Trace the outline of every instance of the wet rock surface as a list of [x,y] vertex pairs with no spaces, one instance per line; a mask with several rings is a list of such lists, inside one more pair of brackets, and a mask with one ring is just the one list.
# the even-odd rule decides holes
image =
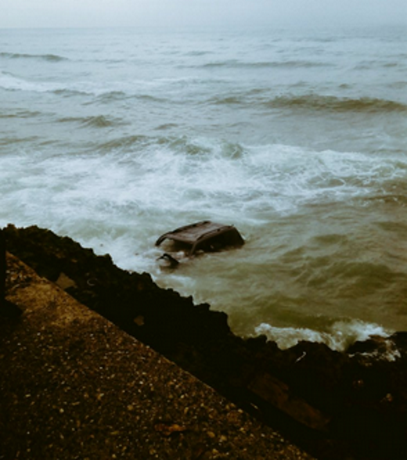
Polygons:
[[354,344],[346,353],[335,352],[322,344],[302,342],[288,350],[283,351],[263,337],[245,340],[234,335],[230,330],[224,313],[211,311],[208,304],[194,305],[192,299],[182,297],[174,291],[157,287],[148,274],[129,273],[114,266],[109,256],[100,257],[67,237],[61,238],[49,231],[34,227],[20,229],[10,226],[5,229],[8,250],[32,267],[40,275],[56,283],[68,293],[86,306],[104,316],[122,329],[153,348],[216,389],[232,401],[264,422],[281,430],[317,457],[330,459],[343,458],[390,459],[407,458],[407,333],[400,332],[387,339],[373,338],[366,342]]

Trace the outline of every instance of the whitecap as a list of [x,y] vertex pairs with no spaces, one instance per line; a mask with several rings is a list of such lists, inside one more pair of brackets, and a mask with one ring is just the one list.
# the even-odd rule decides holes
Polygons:
[[[319,331],[306,328],[284,327],[275,327],[266,323],[262,323],[255,328],[255,335],[264,335],[270,340],[276,342],[280,349],[287,349],[293,347],[301,341],[306,341],[326,344],[333,350],[340,351],[344,351],[351,345],[358,341],[365,341],[373,337],[388,338],[393,331],[387,330],[381,326],[373,323],[369,323],[359,320],[341,320],[335,322],[325,331]],[[398,351],[389,344],[388,351],[382,358],[392,360],[400,356]]]

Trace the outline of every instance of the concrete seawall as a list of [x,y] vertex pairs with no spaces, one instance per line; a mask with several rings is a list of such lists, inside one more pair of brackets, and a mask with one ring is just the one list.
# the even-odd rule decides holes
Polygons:
[[162,356],[79,303],[59,287],[38,275],[10,253],[7,257],[7,300],[16,304],[22,311],[20,318],[0,318],[0,459],[70,459],[144,459],[152,458],[176,460],[199,459],[310,459],[311,457],[284,439],[279,433],[255,420],[203,383]]

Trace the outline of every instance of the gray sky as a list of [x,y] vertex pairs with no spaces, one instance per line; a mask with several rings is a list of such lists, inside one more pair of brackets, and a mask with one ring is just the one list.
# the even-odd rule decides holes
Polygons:
[[407,24],[407,0],[1,0],[0,28],[11,27],[86,27],[158,25],[163,26],[188,26],[211,25],[219,27],[224,25],[241,27],[254,25],[289,26],[310,25],[308,26],[343,24],[355,25],[362,24]]

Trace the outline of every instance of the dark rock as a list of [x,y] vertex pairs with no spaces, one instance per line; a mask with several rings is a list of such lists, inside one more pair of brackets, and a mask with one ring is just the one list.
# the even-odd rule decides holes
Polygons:
[[22,313],[20,309],[15,305],[5,299],[5,290],[6,270],[7,266],[6,259],[6,244],[4,232],[0,228],[0,316],[8,318],[18,318]]
[[406,355],[407,351],[407,332],[395,332],[390,338],[396,345],[399,350]]
[[300,398],[293,393],[288,385],[275,377],[267,373],[262,373],[254,376],[248,386],[249,390],[278,409],[284,412],[299,422],[315,430],[324,431],[328,430],[329,417],[325,416],[322,412],[317,409],[304,400]]
[[3,317],[13,319],[17,319],[21,316],[22,312],[16,305],[12,303],[5,300],[3,300],[0,304],[0,317]]
[[389,340],[387,338],[379,336],[374,336],[369,339],[365,341],[358,341],[353,344],[347,349],[347,353],[350,355],[358,353],[361,354],[385,353],[388,349],[389,344]]

